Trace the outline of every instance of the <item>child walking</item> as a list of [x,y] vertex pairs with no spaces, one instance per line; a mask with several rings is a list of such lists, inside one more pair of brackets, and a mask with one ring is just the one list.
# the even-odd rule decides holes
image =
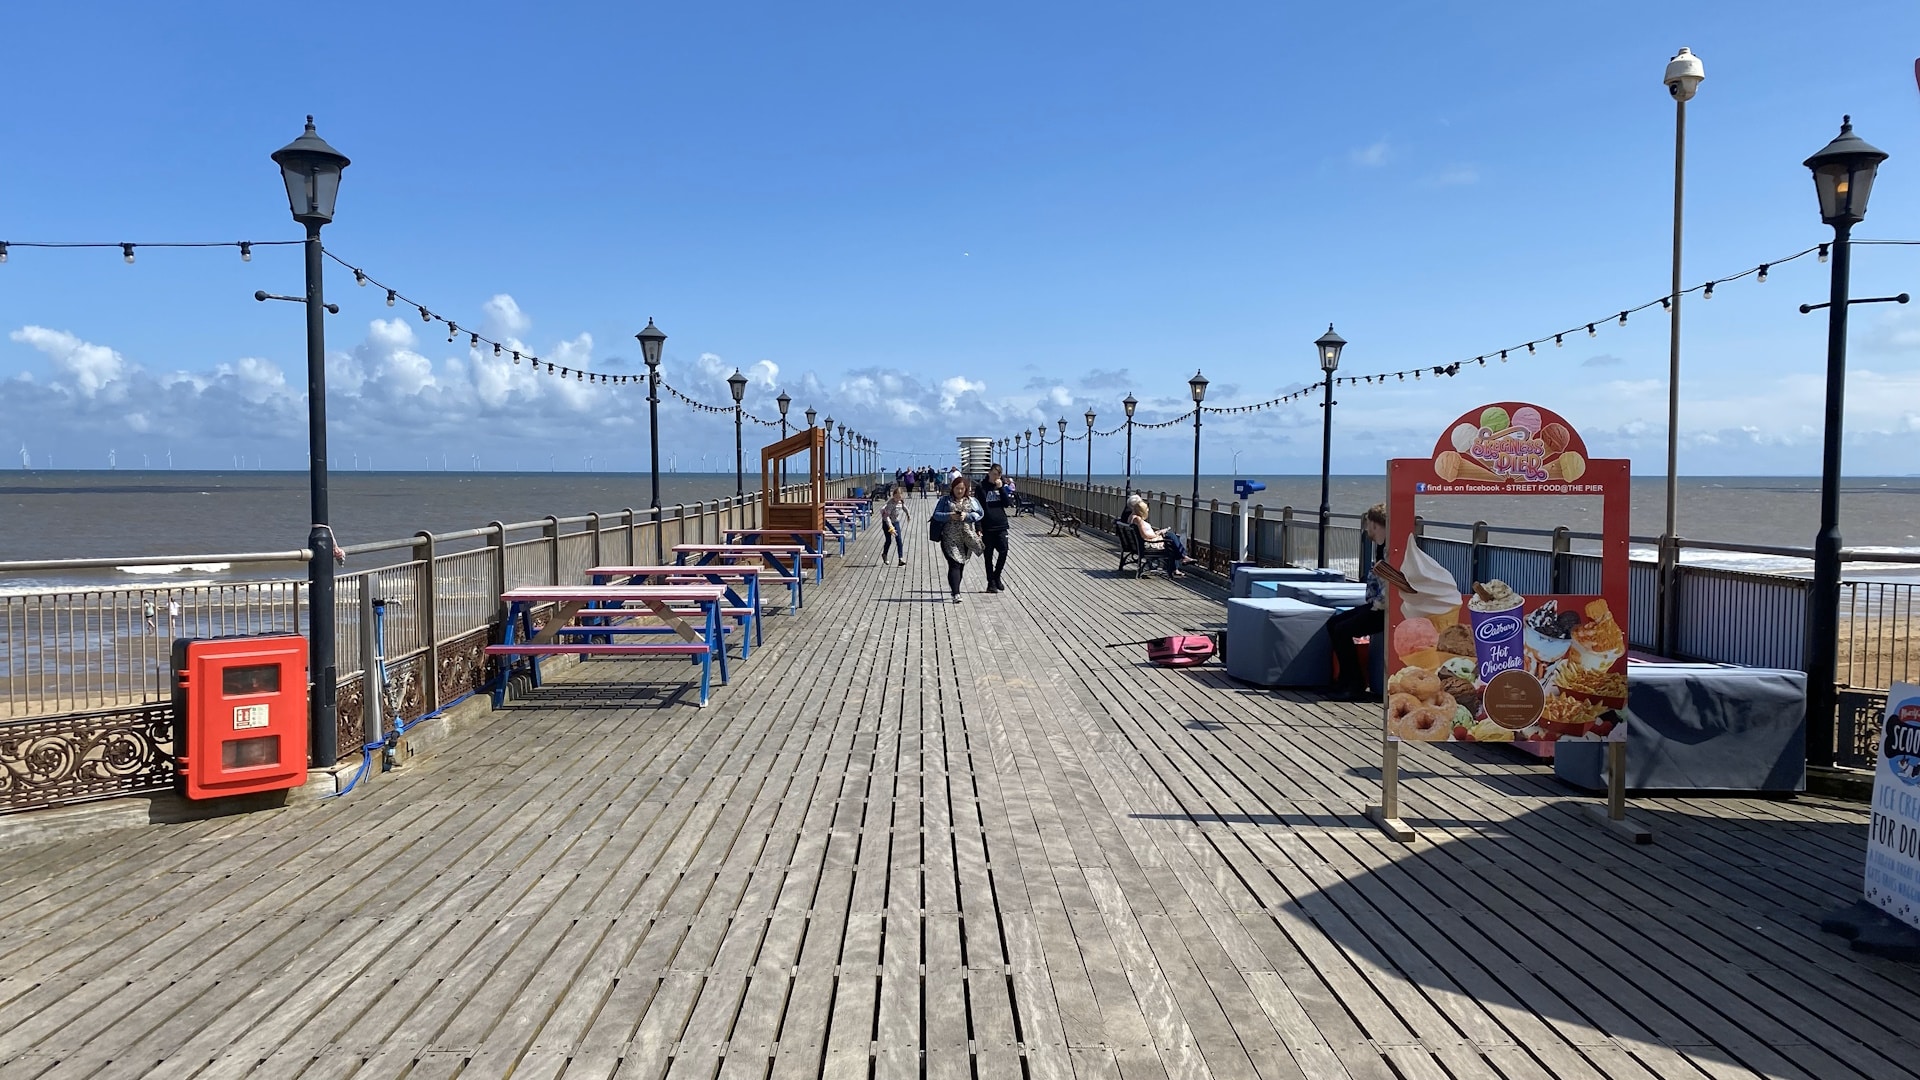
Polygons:
[[896,484],[890,488],[888,499],[880,512],[884,537],[881,564],[886,564],[890,551],[897,551],[898,565],[903,566],[907,564],[904,538],[906,534],[905,527],[911,520],[911,514],[905,502],[905,488]]

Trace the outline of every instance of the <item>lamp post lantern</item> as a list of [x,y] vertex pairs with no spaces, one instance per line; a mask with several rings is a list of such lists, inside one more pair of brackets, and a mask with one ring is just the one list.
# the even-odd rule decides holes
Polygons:
[[834,420],[830,415],[823,420],[823,425],[826,435],[826,474],[830,480],[833,475],[833,444]]
[[1705,74],[1702,62],[1684,46],[1667,64],[1663,80],[1675,103],[1674,197],[1670,297],[1670,352],[1665,513],[1659,560],[1660,574],[1656,636],[1657,651],[1664,653],[1669,649],[1675,587],[1674,575],[1677,562],[1677,459],[1679,404],[1683,193],[1686,110]]
[[1317,566],[1324,569],[1327,564],[1327,534],[1330,523],[1330,456],[1332,409],[1336,403],[1333,397],[1334,382],[1341,354],[1346,341],[1336,333],[1331,322],[1327,332],[1314,342],[1323,374],[1323,458],[1321,480],[1321,495],[1318,525]]
[[1047,425],[1042,421],[1037,430],[1039,453],[1037,475],[1044,480],[1045,471],[1044,462],[1047,430]]
[[1085,488],[1083,494],[1082,519],[1090,518],[1091,492],[1091,464],[1096,413],[1090,405],[1084,416],[1087,429],[1087,442]]
[[1889,156],[1853,134],[1850,117],[1844,117],[1840,135],[1804,163],[1813,173],[1823,222],[1833,227],[1824,431],[1819,533],[1815,539],[1813,583],[1809,603],[1807,658],[1807,764],[1821,766],[1832,765],[1835,753],[1835,715],[1838,615],[1842,542],[1839,527],[1839,500],[1850,276],[1850,232],[1864,218],[1877,167]]
[[1064,464],[1067,421],[1063,416],[1057,420],[1057,428],[1059,436],[1058,451],[1059,449],[1058,480],[1064,495]]
[[270,156],[280,168],[293,218],[307,229],[304,250],[308,393],[310,518],[308,578],[309,660],[309,744],[311,765],[324,768],[334,765],[338,755],[335,599],[335,559],[342,558],[330,527],[326,417],[322,227],[332,221],[342,172],[351,161],[319,137],[309,114],[303,134]]
[[787,417],[791,399],[789,395],[783,390],[776,400],[781,423],[782,439],[787,438],[789,434]]
[[1199,483],[1202,406],[1209,381],[1196,369],[1196,374],[1188,381],[1194,405],[1194,447],[1192,493],[1188,538],[1189,546],[1193,544],[1197,526]]
[[748,380],[737,368],[727,381],[735,404],[736,448],[736,497],[744,496],[743,448],[742,429],[743,412],[742,403]]
[[650,508],[654,524],[656,556],[664,558],[664,538],[661,523],[658,414],[661,348],[667,336],[655,326],[653,320],[649,317],[648,325],[635,336],[641,345],[643,358],[648,371],[648,387],[651,485]]
[[1124,466],[1125,470],[1124,493],[1131,496],[1131,471],[1132,459],[1131,450],[1134,415],[1138,403],[1130,393],[1122,402],[1126,420],[1126,428]]

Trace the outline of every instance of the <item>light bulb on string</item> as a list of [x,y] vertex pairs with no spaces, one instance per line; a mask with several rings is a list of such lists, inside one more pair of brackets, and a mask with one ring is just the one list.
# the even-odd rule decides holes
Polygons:
[[134,244],[130,243],[122,243],[123,254],[124,260],[127,264],[133,264],[135,261]]
[[1708,300],[1712,298],[1713,294],[1714,282],[1709,282],[1704,286],[1703,295],[1703,299]]
[[356,283],[359,287],[364,287],[368,284],[368,280],[364,272],[356,268],[354,272]]
[[394,307],[396,303],[397,295],[394,290],[389,289],[387,292],[386,306],[390,308]]
[[1534,342],[1529,342],[1527,345],[1527,351],[1530,356],[1538,354],[1537,353],[1536,347]]
[[500,344],[494,342],[493,347],[493,355],[498,358],[502,353],[502,348]]
[[8,245],[4,242],[0,242],[0,263],[5,263],[7,259],[7,255]]
[[419,306],[419,313],[423,322],[432,322],[432,316],[424,306]]
[[1762,263],[1758,268],[1757,277],[1757,281],[1763,283],[1767,281],[1768,275],[1769,264]]
[[243,262],[250,262],[252,258],[252,244],[249,242],[239,242],[240,257]]
[[1589,323],[1586,328],[1590,338],[1597,336],[1595,326],[1593,323]]
[[458,331],[457,323],[449,321],[448,325],[449,329],[448,342],[454,341],[457,335]]
[[1556,334],[1554,338],[1556,347],[1563,347],[1563,334]]
[[512,360],[515,365],[521,364],[521,353],[517,350],[512,351]]
[[1671,301],[1671,297],[1662,297],[1660,301],[1663,311],[1671,312],[1672,306]]
[[1817,254],[1817,261],[1823,264],[1827,263],[1829,258],[1829,244],[1823,243],[1818,245]]
[[1500,353],[1500,359],[1502,363],[1508,362],[1508,350],[1503,349]]
[[1623,311],[1619,315],[1618,320],[1619,326],[1624,326],[1627,324],[1628,316],[1628,312]]
[[470,348],[476,350],[479,348],[479,339],[476,332],[470,335]]

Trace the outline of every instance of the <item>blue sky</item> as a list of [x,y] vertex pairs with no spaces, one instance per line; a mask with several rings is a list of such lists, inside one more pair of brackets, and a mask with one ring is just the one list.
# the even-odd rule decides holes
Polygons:
[[[1803,160],[1835,134],[1841,113],[1889,154],[1860,237],[1920,239],[1920,5],[1868,0],[1829,20],[1800,3],[1548,5],[1518,3],[804,5],[329,4],[15,4],[0,12],[14,94],[0,116],[0,240],[268,240],[297,236],[270,155],[314,112],[322,135],[351,157],[328,247],[440,313],[573,367],[635,372],[635,333],[651,315],[667,333],[668,381],[716,403],[735,365],[755,376],[747,407],[769,417],[780,388],[897,450],[949,455],[956,434],[1002,435],[1093,406],[1107,429],[1131,390],[1143,421],[1177,415],[1196,367],[1213,380],[1209,404],[1260,401],[1316,378],[1311,342],[1331,320],[1350,341],[1343,370],[1359,373],[1458,360],[1599,318],[1667,291],[1674,113],[1659,76],[1679,45],[1703,56],[1708,76],[1689,112],[1686,283],[1726,276],[1826,239]],[[179,251],[48,252],[15,247],[0,271],[0,449],[67,467],[156,466],[304,465],[304,338],[297,308],[253,302],[253,290],[299,292],[298,249]],[[494,364],[334,269],[328,283],[333,456],[393,467],[569,463],[646,468],[644,388],[569,384]],[[1684,306],[1682,472],[1817,473],[1826,323],[1795,308],[1826,297],[1826,268],[1808,257]],[[1453,416],[1487,400],[1532,399],[1568,415],[1596,451],[1664,469],[1667,327],[1656,310],[1537,355],[1446,380],[1340,389],[1335,470],[1378,473],[1386,456],[1425,451]],[[1855,308],[1848,414],[1850,473],[1911,473],[1920,426],[1920,309]],[[1310,404],[1207,422],[1204,468],[1317,472],[1320,411]],[[664,402],[663,443],[682,463],[731,452],[730,423]],[[1855,296],[1920,290],[1920,247],[1857,250]],[[1136,436],[1137,471],[1180,471],[1192,453],[1186,429]],[[1096,469],[1120,468],[1120,439],[1096,443]]]

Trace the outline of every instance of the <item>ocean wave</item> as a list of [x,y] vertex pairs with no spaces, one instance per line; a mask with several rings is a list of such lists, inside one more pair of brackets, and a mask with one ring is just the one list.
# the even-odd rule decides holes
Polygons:
[[212,574],[223,573],[231,569],[232,564],[227,562],[210,562],[204,563],[159,564],[143,565],[123,565],[113,568],[118,572],[130,574],[166,576],[185,574]]

